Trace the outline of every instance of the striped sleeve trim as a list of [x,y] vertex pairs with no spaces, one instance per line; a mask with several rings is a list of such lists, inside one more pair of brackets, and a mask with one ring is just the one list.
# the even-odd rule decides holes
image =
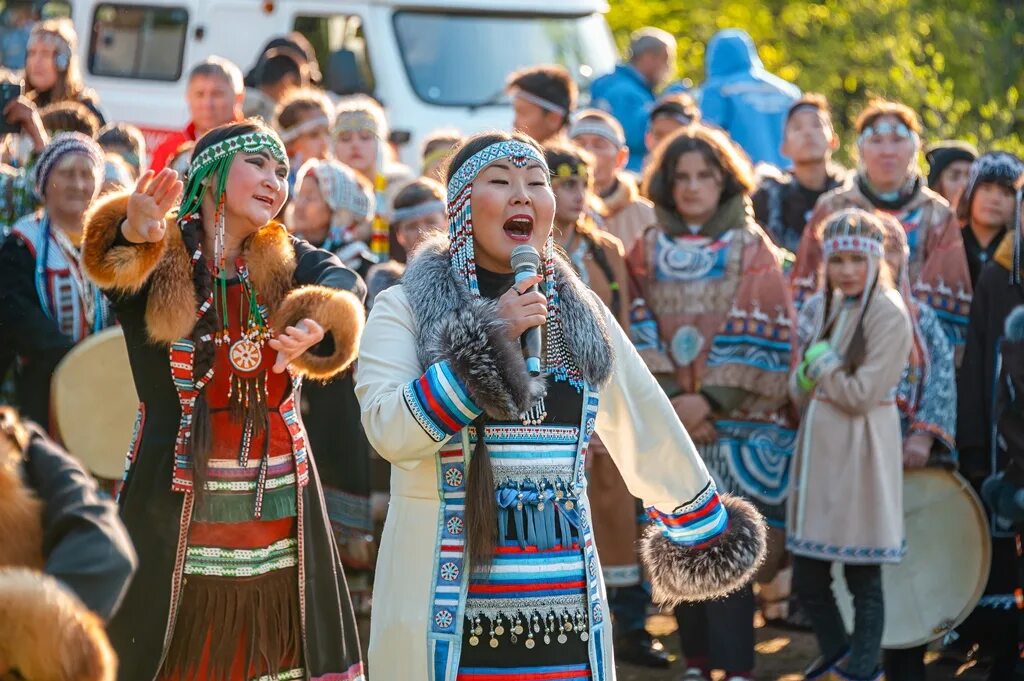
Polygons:
[[649,518],[664,536],[674,543],[690,546],[709,543],[728,528],[728,515],[713,483],[709,483],[705,489],[694,501],[676,509],[674,513],[664,513],[653,507],[648,507],[646,511]]
[[431,365],[422,376],[406,385],[403,390],[405,401],[412,414],[424,430],[434,441],[439,442],[456,433],[475,419],[482,411],[470,397],[467,387],[452,371],[446,360]]

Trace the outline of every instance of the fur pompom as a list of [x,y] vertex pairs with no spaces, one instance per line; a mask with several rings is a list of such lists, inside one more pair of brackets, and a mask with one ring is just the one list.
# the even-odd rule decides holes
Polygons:
[[[0,407],[0,538],[0,566],[15,566],[42,569],[44,564],[42,543],[43,535],[42,524],[43,504],[22,480],[21,467],[24,449],[28,446],[29,436],[14,410],[8,407]],[[0,665],[0,678],[2,678],[2,665]]]
[[159,242],[114,246],[126,215],[130,192],[124,192],[111,195],[97,202],[90,210],[85,219],[82,247],[82,262],[87,275],[100,287],[134,293],[143,286],[163,256],[167,246],[167,238]]
[[640,551],[643,562],[650,576],[653,600],[662,605],[671,607],[685,601],[699,601],[723,597],[748,583],[764,559],[766,548],[766,528],[763,518],[751,503],[739,497],[725,494],[720,497],[728,515],[728,525],[725,531],[706,545],[697,547],[674,543],[653,526],[648,527],[641,541]]
[[116,658],[99,617],[89,611],[72,595],[60,587],[56,580],[28,569],[3,567],[0,571],[0,677],[16,668],[25,679],[44,679],[52,681],[114,681],[116,674]]
[[[307,351],[291,363],[295,372],[307,378],[317,380],[327,380],[344,370],[355,360],[365,319],[364,308],[359,299],[349,291],[314,285],[295,288],[287,294],[279,307],[273,315],[272,327],[281,330],[306,318],[312,319],[323,327],[326,335],[323,343]],[[331,354],[322,355],[312,352],[325,343],[333,347]]]

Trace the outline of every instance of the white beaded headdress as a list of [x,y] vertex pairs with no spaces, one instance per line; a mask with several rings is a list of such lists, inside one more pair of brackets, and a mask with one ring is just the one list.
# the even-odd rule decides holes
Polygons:
[[[514,139],[495,142],[473,155],[459,167],[448,183],[449,253],[452,267],[457,275],[466,282],[472,295],[480,296],[476,270],[471,203],[473,182],[484,168],[499,160],[507,160],[520,169],[536,162],[544,171],[544,175],[550,182],[550,173],[543,153],[532,145]],[[583,388],[584,378],[569,353],[563,336],[560,315],[560,302],[555,283],[553,229],[548,225],[549,231],[544,250],[544,292],[548,301],[548,314],[545,326],[545,373],[557,381],[566,381],[579,391]]]

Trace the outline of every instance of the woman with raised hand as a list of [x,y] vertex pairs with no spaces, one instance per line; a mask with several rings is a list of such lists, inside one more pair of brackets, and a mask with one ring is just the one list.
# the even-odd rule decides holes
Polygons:
[[197,142],[179,209],[170,213],[184,187],[172,170],[144,174],[133,192],[112,195],[95,207],[86,225],[83,257],[87,273],[110,297],[125,333],[140,409],[119,503],[140,560],[140,569],[109,632],[120,659],[120,678],[175,680],[301,679],[364,680],[364,675],[350,602],[297,403],[302,378],[327,379],[352,363],[363,321],[362,284],[336,257],[291,236],[275,218],[287,198],[288,163],[282,141],[258,120],[216,127]]

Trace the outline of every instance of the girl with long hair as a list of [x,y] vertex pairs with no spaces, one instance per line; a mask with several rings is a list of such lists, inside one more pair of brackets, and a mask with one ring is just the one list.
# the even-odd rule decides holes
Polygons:
[[[787,545],[794,555],[793,587],[814,630],[823,657],[807,674],[807,678],[864,681],[883,678],[879,658],[884,619],[881,564],[899,562],[905,551],[902,504],[903,438],[897,392],[913,343],[912,325],[903,297],[894,287],[891,270],[884,256],[885,229],[877,217],[858,209],[847,209],[829,218],[821,235],[825,258],[824,299],[811,341],[791,379],[791,394],[804,407],[795,452],[793,487],[788,502]],[[848,636],[831,589],[832,562],[843,563],[846,582],[854,598],[855,619],[853,633]]]
[[[413,255],[400,284],[382,292],[375,302],[363,337],[356,389],[370,443],[393,464],[391,499],[377,566],[370,650],[372,673],[384,679],[493,680],[556,675],[558,679],[606,681],[614,677],[611,633],[600,563],[595,548],[585,474],[589,438],[598,432],[631,492],[642,499],[653,524],[642,544],[656,599],[670,604],[728,593],[747,581],[763,553],[764,529],[758,513],[745,501],[720,495],[668,401],[610,312],[600,304],[554,247],[554,201],[544,152],[523,134],[485,133],[471,138],[456,151],[447,169],[448,234],[427,238]],[[509,260],[514,247],[529,244],[540,254],[539,276],[515,276]],[[524,360],[519,336],[537,326],[543,339],[539,365]]]
[[248,121],[216,128],[199,139],[186,177],[181,207],[170,213],[184,187],[172,170],[144,174],[132,192],[113,195],[98,204],[87,221],[83,257],[88,275],[109,295],[123,328],[140,403],[135,439],[130,447],[119,504],[140,559],[140,569],[109,632],[120,659],[120,678],[174,680],[323,679],[350,681],[364,680],[354,620],[315,465],[297,407],[302,379],[325,380],[352,363],[363,319],[361,282],[332,255],[293,237],[274,219],[287,198],[288,163],[282,141],[260,121]]

